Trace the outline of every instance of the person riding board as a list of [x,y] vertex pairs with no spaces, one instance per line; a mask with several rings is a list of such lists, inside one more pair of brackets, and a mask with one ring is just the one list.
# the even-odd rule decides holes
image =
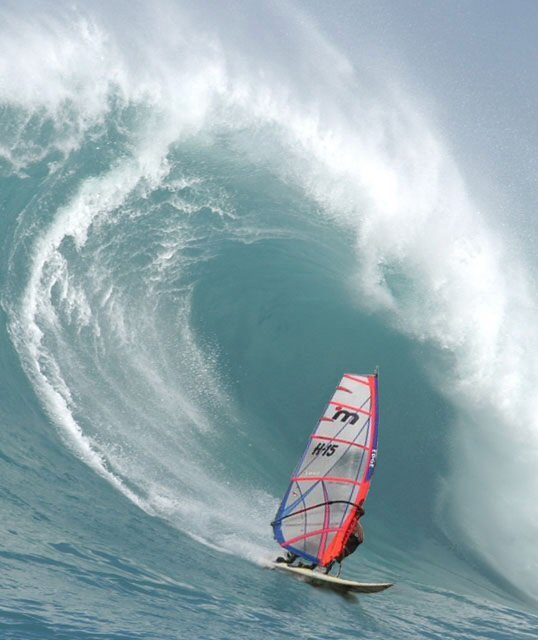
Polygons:
[[363,527],[360,520],[365,514],[365,510],[361,502],[357,508],[356,519],[352,530],[341,553],[331,562],[325,567],[325,573],[328,574],[337,561],[340,565],[344,559],[356,551],[357,548],[364,542],[365,536]]
[[[356,551],[357,548],[364,542],[365,536],[363,527],[359,520],[365,515],[365,510],[361,502],[357,508],[356,519],[351,532],[341,553],[331,562],[325,567],[325,574],[329,573],[335,562],[341,564],[344,559]],[[277,558],[276,562],[284,562],[287,564],[292,565],[299,556],[288,551],[286,558]],[[313,569],[318,565],[305,566],[300,561],[296,566]]]
[[352,554],[357,549],[359,545],[363,543],[365,537],[364,530],[360,522],[360,518],[365,515],[365,510],[361,503],[357,510],[357,518],[354,529],[350,535],[341,554],[336,559],[336,561],[341,562],[346,557]]

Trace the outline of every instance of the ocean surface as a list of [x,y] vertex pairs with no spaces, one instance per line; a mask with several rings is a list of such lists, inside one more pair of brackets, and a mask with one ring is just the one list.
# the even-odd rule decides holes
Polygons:
[[[289,5],[207,4],[92,2],[90,8],[62,2],[3,2],[0,8],[0,633],[1,639],[127,640],[293,638],[449,638],[530,639],[538,636],[538,381],[535,270],[496,219],[480,207],[437,130],[404,90],[355,65]],[[396,586],[380,595],[347,597],[312,587],[266,568],[279,551],[269,525],[308,437],[342,373],[370,373],[380,366],[379,456],[364,519],[366,544],[344,564],[343,577],[365,581],[393,581]]]

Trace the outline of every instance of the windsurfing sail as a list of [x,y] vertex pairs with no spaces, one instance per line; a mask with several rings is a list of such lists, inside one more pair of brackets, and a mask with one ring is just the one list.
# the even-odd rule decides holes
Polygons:
[[364,375],[348,374],[344,375],[311,436],[305,451],[292,476],[290,484],[272,524],[276,539],[283,548],[318,565],[326,566],[340,555],[356,522],[358,506],[362,505],[368,494],[377,456],[378,420],[378,370],[373,374]]

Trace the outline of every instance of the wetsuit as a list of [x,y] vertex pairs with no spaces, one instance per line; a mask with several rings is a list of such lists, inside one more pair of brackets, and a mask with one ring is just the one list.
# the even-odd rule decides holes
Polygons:
[[342,552],[336,559],[339,563],[346,557],[352,554],[356,550],[358,546],[364,542],[364,531],[362,525],[358,519],[354,531],[349,537]]

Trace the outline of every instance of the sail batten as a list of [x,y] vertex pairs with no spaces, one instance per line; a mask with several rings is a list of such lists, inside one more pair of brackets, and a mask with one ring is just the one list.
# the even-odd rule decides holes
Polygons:
[[275,538],[286,549],[323,567],[339,556],[355,523],[358,506],[364,502],[368,493],[377,455],[378,402],[377,385],[377,374],[344,374],[308,442],[306,449],[291,478],[290,484],[273,522]]

